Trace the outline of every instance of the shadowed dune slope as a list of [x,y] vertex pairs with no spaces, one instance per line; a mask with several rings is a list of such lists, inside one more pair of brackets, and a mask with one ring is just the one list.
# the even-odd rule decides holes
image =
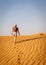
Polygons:
[[46,65],[46,34],[41,33],[39,34],[32,35],[26,36],[18,36],[16,40],[16,43],[14,43],[13,36],[0,36],[0,65]]

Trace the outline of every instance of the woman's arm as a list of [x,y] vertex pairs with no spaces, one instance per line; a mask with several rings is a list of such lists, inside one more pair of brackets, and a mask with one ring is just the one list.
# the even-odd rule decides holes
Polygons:
[[20,37],[20,33],[18,28],[18,33]]

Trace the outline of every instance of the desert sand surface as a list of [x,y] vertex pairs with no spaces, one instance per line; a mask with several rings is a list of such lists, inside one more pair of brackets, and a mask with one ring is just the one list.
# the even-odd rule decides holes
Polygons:
[[16,43],[14,43],[13,36],[0,36],[0,65],[46,65],[46,34],[34,34],[36,35],[31,35],[27,36],[29,35],[25,36],[18,36],[16,40]]

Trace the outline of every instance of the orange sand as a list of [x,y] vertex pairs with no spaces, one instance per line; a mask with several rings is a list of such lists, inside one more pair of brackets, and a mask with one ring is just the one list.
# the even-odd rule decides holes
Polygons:
[[19,37],[18,35],[16,43],[14,43],[13,38],[13,36],[0,36],[0,65],[46,65],[46,34],[41,35],[43,34],[39,35],[41,34],[34,34],[36,35],[26,36],[21,36]]

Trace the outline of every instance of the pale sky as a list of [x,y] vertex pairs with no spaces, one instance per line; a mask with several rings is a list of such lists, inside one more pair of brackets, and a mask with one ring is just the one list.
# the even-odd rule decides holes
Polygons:
[[21,36],[22,35],[29,35],[39,33],[41,32],[46,33],[46,0],[0,0],[0,36],[5,35],[10,35],[11,33],[12,26],[15,24],[17,24],[19,28]]

